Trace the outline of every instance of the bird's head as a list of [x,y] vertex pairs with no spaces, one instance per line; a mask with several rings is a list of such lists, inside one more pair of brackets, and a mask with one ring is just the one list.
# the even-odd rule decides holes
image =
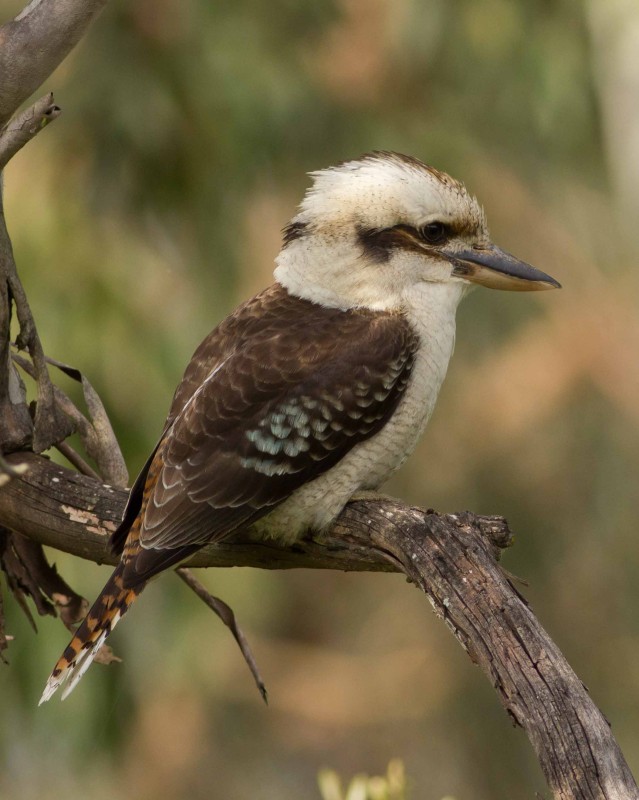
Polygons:
[[401,306],[410,292],[444,285],[460,296],[475,283],[498,289],[528,291],[560,287],[553,278],[506,253],[491,242],[483,210],[462,184],[449,176],[413,158],[390,152],[376,152],[331,168],[312,173],[313,182],[300,206],[298,213],[284,229],[284,243],[277,260],[276,278],[294,293],[325,304],[345,307],[364,306],[381,309]]

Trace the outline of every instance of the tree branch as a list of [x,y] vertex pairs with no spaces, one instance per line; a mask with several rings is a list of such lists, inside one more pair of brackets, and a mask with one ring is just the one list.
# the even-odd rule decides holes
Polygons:
[[[107,550],[107,539],[120,522],[128,494],[128,490],[107,485],[28,452],[20,452],[5,457],[9,464],[26,464],[27,472],[18,479],[12,479],[0,492],[0,523],[45,545],[97,563],[115,564],[117,559]],[[234,541],[204,548],[188,562],[188,566],[201,567],[249,566],[273,569],[301,567],[352,570],[398,571],[398,566],[391,563],[383,554],[371,551],[369,545],[346,544],[337,539],[321,546],[312,540],[285,550],[273,543],[251,541],[250,532],[244,531],[243,538],[238,535]]]
[[268,697],[266,688],[245,635],[237,623],[234,612],[225,602],[211,594],[195,577],[187,567],[182,566],[174,570],[178,576],[220,619],[230,630],[254,679],[263,701],[268,704]]
[[40,131],[59,116],[61,109],[54,103],[53,94],[49,93],[37,101],[29,108],[19,114],[8,123],[0,132],[0,171],[4,168],[10,159],[29,141]]
[[[72,422],[55,403],[53,386],[49,377],[46,359],[24,289],[18,275],[10,239],[6,226],[2,201],[2,193],[0,191],[0,412],[0,441],[4,450],[9,451],[30,445],[35,452],[42,452],[71,434],[74,429]],[[12,304],[14,304],[20,328],[16,343],[18,349],[27,348],[33,363],[37,384],[37,401],[33,422],[27,409],[25,388],[18,377],[11,361],[10,346],[10,327]]]
[[[86,452],[96,463],[99,472],[94,471],[66,442],[59,441],[54,444],[80,472],[98,479],[101,477],[112,486],[126,487],[128,483],[128,473],[124,459],[110,421],[101,399],[84,374],[76,368],[50,358],[45,358],[45,362],[56,367],[81,385],[90,420],[83,415],[66,394],[54,384],[52,388],[56,412],[69,419],[78,435]],[[13,353],[13,361],[32,378],[37,381],[38,374],[34,364],[18,354]]]
[[6,123],[19,106],[43,83],[79,41],[90,24],[106,4],[107,0],[32,0],[15,19],[0,26],[0,127]]
[[0,178],[0,442],[4,453],[28,447],[33,439],[33,423],[27,405],[25,387],[12,363],[10,345],[12,306],[13,299],[9,279],[9,275],[17,275],[11,242],[6,228],[3,205],[1,175]]
[[[267,568],[311,567],[355,570],[404,572],[429,598],[437,615],[444,620],[469,656],[487,675],[509,715],[526,730],[555,798],[562,800],[637,800],[639,791],[609,726],[580,681],[497,562],[500,549],[509,545],[512,537],[503,518],[479,517],[467,512],[442,516],[389,499],[351,501],[326,537],[309,538],[290,548],[253,541],[248,530],[232,541],[202,550],[191,562],[193,566],[257,566]],[[106,536],[118,523],[128,493],[107,486],[28,453],[15,454],[9,460],[29,463],[27,474],[12,481],[0,492],[0,523],[40,542],[100,563],[113,560],[106,550]]]
[[[5,452],[30,446],[38,453],[70,435],[73,428],[68,418],[55,405],[43,351],[22,285],[17,275],[11,243],[6,229],[2,204],[2,169],[14,154],[61,112],[49,94],[9,122],[13,113],[55,69],[79,40],[108,0],[32,0],[15,19],[0,26],[0,441]],[[37,375],[38,400],[33,422],[28,412],[25,390],[11,362],[9,349],[12,303],[14,303],[20,326],[18,348],[28,347]]]

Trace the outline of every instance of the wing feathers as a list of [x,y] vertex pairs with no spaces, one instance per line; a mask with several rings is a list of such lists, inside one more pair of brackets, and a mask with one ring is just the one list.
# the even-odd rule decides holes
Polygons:
[[[198,349],[175,396],[165,432],[148,471],[140,542],[144,549],[144,579],[154,572],[152,553],[221,539],[239,526],[255,520],[289,497],[296,489],[332,467],[357,444],[379,431],[395,410],[409,378],[417,343],[416,336],[402,315],[358,309],[347,311],[325,308],[290,295],[276,284],[233,313]],[[157,553],[157,564],[165,564],[167,556]]]

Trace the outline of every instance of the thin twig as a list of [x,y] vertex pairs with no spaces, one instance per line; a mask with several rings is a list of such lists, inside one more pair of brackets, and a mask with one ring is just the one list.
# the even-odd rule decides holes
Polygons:
[[91,477],[98,481],[102,481],[100,476],[82,457],[65,440],[56,444],[55,447],[77,470],[83,474]]
[[265,703],[268,704],[268,698],[266,688],[247,640],[243,632],[237,623],[234,613],[230,607],[225,602],[209,593],[207,589],[198,581],[187,567],[179,567],[174,571],[186,584],[222,621],[230,629],[252,674],[258,689]]

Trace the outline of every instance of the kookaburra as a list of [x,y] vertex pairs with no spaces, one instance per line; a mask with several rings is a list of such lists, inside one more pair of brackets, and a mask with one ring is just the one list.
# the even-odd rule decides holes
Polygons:
[[134,484],[122,522],[110,541],[121,560],[52,672],[40,702],[47,700],[67,680],[63,698],[75,687],[110,632],[154,575],[185,560],[203,545],[224,540],[239,528],[254,525],[259,534],[289,545],[307,532],[328,529],[354,493],[378,488],[410,455],[433,410],[454,347],[456,308],[473,284],[515,291],[542,290],[560,286],[553,278],[497,248],[490,240],[483,210],[460,182],[414,158],[387,152],[377,152],[312,174],[313,183],[284,234],[273,283],[222,321],[198,347],[177,389],[160,440]]

